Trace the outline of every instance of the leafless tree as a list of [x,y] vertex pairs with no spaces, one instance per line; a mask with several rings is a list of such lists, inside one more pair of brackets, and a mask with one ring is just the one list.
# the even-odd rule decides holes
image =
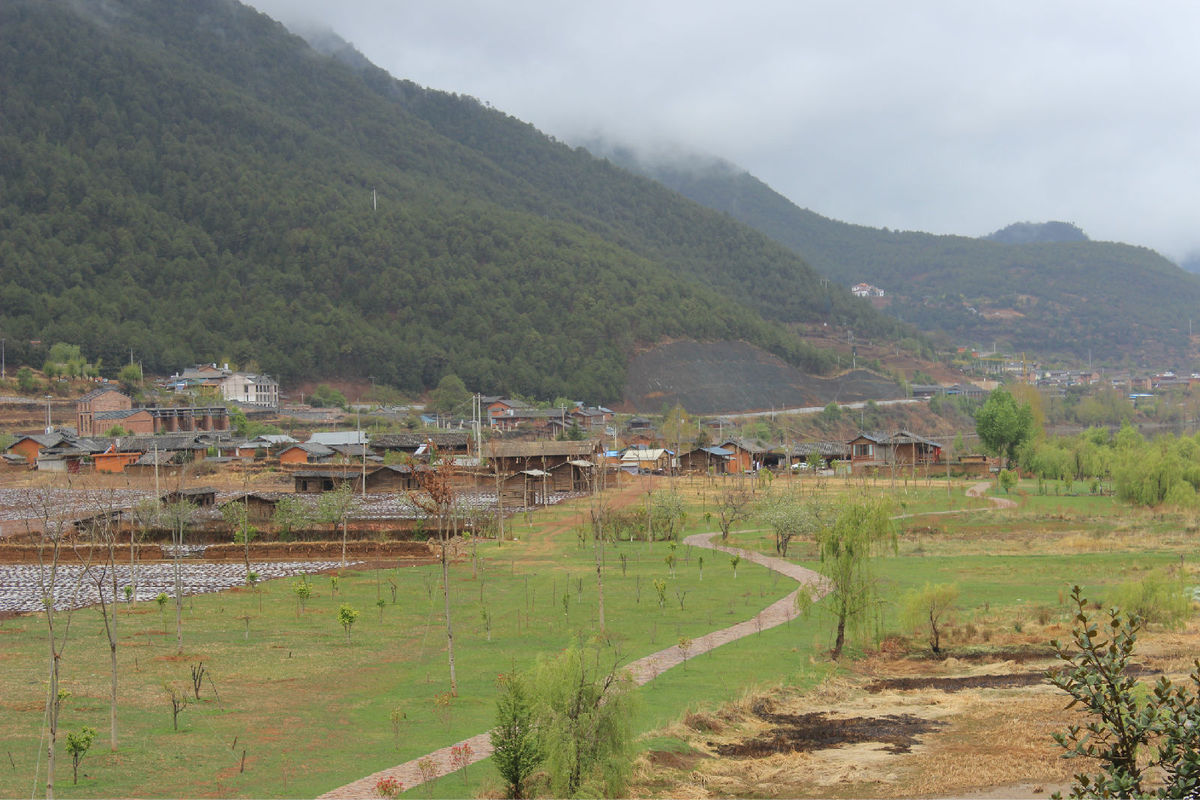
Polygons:
[[[103,619],[110,650],[110,670],[111,678],[110,701],[110,749],[115,752],[118,748],[118,718],[117,714],[118,698],[117,620],[118,582],[116,566],[117,558],[118,528],[121,506],[115,490],[93,490],[87,493],[87,504],[91,515],[87,526],[91,545],[100,560],[99,569],[90,569],[91,579],[95,583],[99,602],[99,610]],[[133,545],[131,533],[131,550]]]
[[434,518],[437,527],[442,569],[444,606],[449,664],[451,694],[457,697],[457,685],[455,667],[448,572],[450,529],[450,520],[455,504],[455,494],[451,480],[449,463],[443,461],[434,464],[432,468],[416,472],[421,491],[410,493],[410,498],[417,507]]
[[[60,712],[63,695],[60,689],[60,668],[62,656],[68,642],[72,614],[77,602],[84,571],[89,565],[90,549],[76,550],[73,523],[48,489],[34,489],[26,492],[25,501],[29,510],[25,522],[27,536],[37,543],[38,572],[37,581],[47,628],[48,664],[48,682],[46,704],[46,715],[48,731],[46,797],[50,800],[54,797],[57,739]],[[70,556],[81,563],[70,570],[64,568],[63,560]]]
[[182,621],[183,593],[182,560],[184,553],[184,539],[186,531],[193,521],[197,510],[195,504],[184,498],[173,502],[161,504],[160,513],[160,520],[170,531],[173,554],[173,570],[176,616],[177,640],[177,652],[182,654]]

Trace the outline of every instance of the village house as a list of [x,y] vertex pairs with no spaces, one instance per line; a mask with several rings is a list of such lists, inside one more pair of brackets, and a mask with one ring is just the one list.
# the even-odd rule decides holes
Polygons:
[[606,428],[612,421],[615,413],[605,407],[587,407],[580,403],[568,411],[569,421],[574,422],[587,431]]
[[278,409],[280,396],[278,383],[265,374],[232,371],[227,363],[220,367],[213,363],[185,368],[182,372],[171,376],[168,383],[176,393],[207,393],[242,405]]
[[484,455],[491,460],[493,470],[498,470],[500,474],[510,474],[529,469],[538,469],[546,471],[572,460],[592,461],[601,450],[597,441],[577,441],[489,442],[484,447]]
[[111,423],[102,428],[97,429],[95,415],[101,413],[132,410],[132,399],[113,386],[107,385],[93,390],[80,397],[76,402],[76,430],[79,436],[101,435],[104,431],[112,427]]
[[942,447],[939,443],[908,431],[902,430],[891,434],[872,434],[862,433],[848,443],[851,449],[851,471],[892,466],[906,466],[929,465],[940,463]]
[[370,438],[369,445],[371,451],[377,456],[385,456],[389,453],[413,456],[427,456],[434,452],[440,455],[468,455],[473,448],[473,440],[468,431],[433,431],[375,435]]
[[299,443],[286,447],[280,451],[278,455],[281,466],[290,466],[329,463],[335,455],[335,450],[322,444],[308,443]]
[[723,448],[710,446],[697,448],[681,454],[678,458],[679,469],[686,473],[715,474],[724,474],[727,470],[727,463],[734,452]]
[[621,464],[623,469],[637,473],[666,473],[671,471],[675,466],[674,454],[669,450],[662,448],[629,448],[621,455]]

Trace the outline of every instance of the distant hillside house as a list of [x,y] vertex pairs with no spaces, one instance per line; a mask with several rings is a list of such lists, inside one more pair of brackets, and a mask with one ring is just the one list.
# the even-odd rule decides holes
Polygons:
[[855,285],[851,288],[852,294],[857,297],[885,297],[885,291],[876,286],[863,282]]

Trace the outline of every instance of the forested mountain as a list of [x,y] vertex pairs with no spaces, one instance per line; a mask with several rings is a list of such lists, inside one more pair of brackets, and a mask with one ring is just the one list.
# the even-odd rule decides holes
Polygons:
[[943,333],[960,345],[1007,345],[1018,351],[1051,355],[1057,354],[1154,365],[1191,365],[1197,356],[1188,333],[1200,299],[1200,281],[1150,249],[1121,244],[1092,242],[1076,227],[1062,223],[1012,225],[986,239],[876,229],[832,220],[797,206],[743,170],[715,159],[651,159],[599,142],[590,148],[711,208],[723,211],[789,246],[819,271],[847,287],[864,280],[886,291],[887,312],[926,331]]
[[1007,244],[1024,244],[1089,241],[1089,238],[1083,230],[1071,223],[1051,221],[1043,223],[1023,222],[1011,224],[982,238],[992,241]]
[[786,323],[829,323],[875,337],[907,335],[904,327],[817,276],[795,253],[724,214],[716,213],[473,100],[395,80],[344,46],[333,56],[319,52],[277,23],[231,0],[6,0],[0,6],[0,327],[13,355],[37,358],[21,341],[72,342],[113,368],[133,351],[150,371],[169,371],[197,360],[251,361],[286,380],[310,376],[370,377],[411,391],[429,387],[451,371],[479,390],[609,400],[619,397],[628,357],[635,347],[672,338],[744,340],[818,373],[830,366],[830,356],[805,344]]

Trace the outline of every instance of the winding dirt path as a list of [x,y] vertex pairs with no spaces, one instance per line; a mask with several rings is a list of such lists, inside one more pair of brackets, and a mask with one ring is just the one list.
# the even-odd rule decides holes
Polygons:
[[[630,662],[626,667],[636,685],[644,685],[665,671],[722,645],[785,623],[798,614],[796,599],[800,586],[815,586],[820,596],[825,594],[825,580],[817,573],[786,561],[755,552],[713,543],[719,532],[692,534],[684,539],[685,544],[740,556],[743,560],[759,564],[797,581],[797,589],[767,607],[749,619],[694,639],[686,655],[675,645]],[[492,755],[489,733],[485,732],[437,750],[421,757],[375,773],[323,794],[321,798],[344,800],[364,800],[377,797],[374,786],[382,777],[393,777],[408,789],[461,768],[463,763],[454,763],[453,751],[466,745],[471,749],[466,764],[473,764]],[[426,761],[427,774],[423,774],[419,764]]]
[[[674,645],[631,662],[626,668],[637,686],[646,684],[665,671],[722,645],[785,623],[798,615],[796,597],[802,587],[814,586],[819,597],[828,592],[828,582],[818,573],[778,558],[747,550],[713,543],[719,532],[693,534],[683,540],[685,544],[738,556],[747,561],[760,564],[798,582],[797,589],[767,607],[749,619],[694,639],[686,655]],[[466,745],[471,749],[466,765],[487,759],[493,752],[488,731],[434,751],[424,756],[372,774],[321,795],[322,800],[367,800],[378,797],[374,787],[380,778],[393,777],[407,789],[458,770],[464,765],[460,759],[456,764],[452,752]],[[971,497],[983,497],[991,482],[981,482],[968,488],[966,494]],[[1008,498],[988,498],[997,509],[1015,507],[1016,503]],[[421,770],[421,761],[426,762],[426,774]]]

